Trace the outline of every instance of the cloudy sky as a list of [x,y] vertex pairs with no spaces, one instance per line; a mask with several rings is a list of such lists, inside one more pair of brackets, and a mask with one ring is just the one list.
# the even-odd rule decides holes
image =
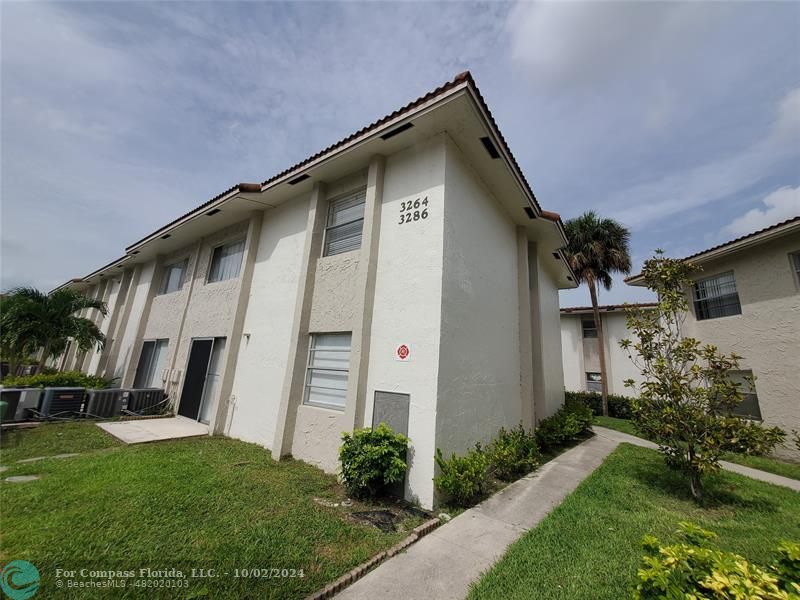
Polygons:
[[[49,289],[71,277],[83,275],[121,255],[125,246],[239,181],[261,181],[466,70],[471,70],[543,207],[571,217],[591,208],[630,227],[636,268],[658,246],[679,257],[800,213],[800,3],[739,2],[649,3],[265,3],[1,3],[2,13],[2,206],[2,289],[27,284]],[[608,302],[642,299],[645,293],[619,281],[600,300]],[[562,305],[587,304],[587,290],[562,292]]]

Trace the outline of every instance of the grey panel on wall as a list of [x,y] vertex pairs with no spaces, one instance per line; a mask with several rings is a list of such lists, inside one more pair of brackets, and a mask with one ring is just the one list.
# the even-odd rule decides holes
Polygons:
[[374,406],[372,424],[374,428],[382,422],[386,423],[393,431],[404,435],[408,435],[408,426],[410,395],[408,394],[379,391],[375,391]]

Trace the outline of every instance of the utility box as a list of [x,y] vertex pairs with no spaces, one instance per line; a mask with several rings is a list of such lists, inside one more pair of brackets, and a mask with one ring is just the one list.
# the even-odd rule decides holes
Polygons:
[[113,388],[111,389],[100,389],[87,391],[84,413],[86,417],[109,418],[119,415],[122,412],[123,400],[126,390],[119,388]]
[[85,388],[52,387],[50,388],[45,388],[39,412],[43,418],[49,418],[58,417],[65,418],[78,416],[83,412],[83,408],[85,396]]

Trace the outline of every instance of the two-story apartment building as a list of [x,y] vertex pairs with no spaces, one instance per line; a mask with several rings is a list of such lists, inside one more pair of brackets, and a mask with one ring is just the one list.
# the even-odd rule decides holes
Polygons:
[[[602,392],[602,375],[600,366],[598,329],[596,325],[592,306],[561,308],[560,313],[562,357],[565,389],[571,391]],[[620,347],[619,341],[633,337],[627,327],[625,309],[625,305],[604,305],[599,307],[603,330],[606,365],[606,374],[608,381],[608,393],[624,396],[634,396],[637,392],[624,386],[625,381],[631,379],[639,384],[642,375],[624,350]],[[641,303],[634,305],[644,309],[652,308],[654,304]]]
[[461,452],[476,442],[489,440],[501,426],[528,425],[556,411],[563,401],[557,290],[575,286],[561,250],[567,241],[559,215],[542,210],[468,72],[450,82],[264,182],[237,185],[127,247],[122,258],[68,285],[106,300],[110,308],[107,317],[94,316],[109,339],[102,352],[66,355],[63,365],[118,378],[123,386],[164,386],[179,415],[208,424],[210,431],[262,444],[278,458],[289,454],[335,472],[341,432],[384,421],[411,438],[406,496],[430,507],[433,503],[434,451]]
[[[683,334],[717,346],[722,352],[742,355],[741,370],[734,375],[743,383],[746,398],[738,410],[741,414],[764,420],[766,424],[779,426],[787,431],[800,430],[800,318],[800,216],[788,220],[684,258],[701,268],[687,293],[690,308],[683,327]],[[637,275],[626,280],[630,285],[644,285],[642,275]],[[792,448],[783,448],[779,452],[791,454],[796,458],[800,457]],[[754,389],[745,383],[750,376],[755,377]]]

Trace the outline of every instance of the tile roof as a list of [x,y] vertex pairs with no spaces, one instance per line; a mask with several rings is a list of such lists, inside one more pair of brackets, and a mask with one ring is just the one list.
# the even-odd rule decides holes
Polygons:
[[[680,260],[685,261],[692,260],[705,254],[726,248],[726,247],[734,245],[776,229],[782,228],[796,223],[800,223],[800,215],[769,226],[731,240],[725,242],[682,258]],[[641,278],[642,274],[641,273],[625,278],[624,282],[631,282]]]
[[[274,175],[260,184],[256,183],[240,183],[220,193],[204,203],[185,213],[141,239],[126,247],[131,248],[169,228],[183,219],[201,210],[227,195],[236,192],[255,192],[295,171],[299,170],[316,160],[326,155],[350,142],[411,111],[421,105],[454,88],[463,83],[467,83],[483,109],[496,132],[504,150],[521,178],[526,190],[530,195],[537,210],[542,212],[533,192],[491,113],[470,72],[465,70],[453,79],[400,108],[369,124],[290,167]],[[561,218],[555,212],[541,215],[551,220],[557,221]]]

